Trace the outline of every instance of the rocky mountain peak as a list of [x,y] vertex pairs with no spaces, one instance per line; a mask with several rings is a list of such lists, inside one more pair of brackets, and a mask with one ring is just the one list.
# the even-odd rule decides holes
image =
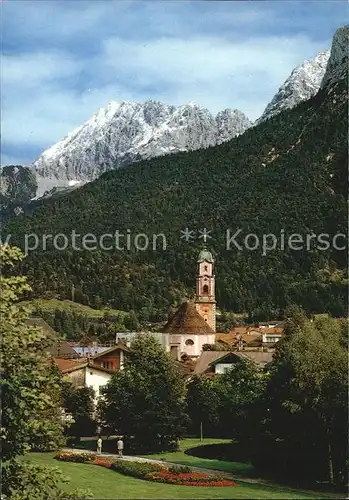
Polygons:
[[324,88],[338,80],[348,75],[348,60],[349,38],[349,25],[345,25],[337,30],[334,35],[329,59],[325,74],[321,83],[321,88]]
[[314,57],[306,60],[300,65],[294,69],[265,109],[261,117],[257,120],[255,125],[268,119],[286,109],[292,108],[301,102],[309,99],[315,95],[319,89],[326,70],[327,65],[330,55],[330,50],[321,52]]

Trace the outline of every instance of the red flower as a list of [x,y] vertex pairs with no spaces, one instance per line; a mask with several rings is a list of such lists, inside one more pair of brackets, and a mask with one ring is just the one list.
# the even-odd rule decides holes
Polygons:
[[236,483],[230,480],[222,478],[211,476],[207,474],[198,472],[181,473],[177,474],[172,473],[165,469],[165,470],[155,473],[151,474],[151,480],[159,482],[164,482],[172,484],[194,486],[220,486],[227,487],[236,486]]
[[95,465],[104,466],[102,467],[110,468],[112,464],[112,460],[106,458],[98,457],[97,457],[94,462]]

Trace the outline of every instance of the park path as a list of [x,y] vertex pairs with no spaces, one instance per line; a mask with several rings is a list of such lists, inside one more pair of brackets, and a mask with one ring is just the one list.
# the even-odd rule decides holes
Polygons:
[[[265,479],[259,478],[254,478],[242,476],[238,474],[233,474],[228,472],[215,469],[210,469],[188,465],[191,470],[199,472],[204,472],[208,474],[217,475],[229,479],[252,484],[275,486],[275,483]],[[170,462],[166,460],[159,460],[135,456],[126,456],[124,455],[122,459],[127,461],[140,462],[150,462],[172,466],[179,466],[182,464]],[[316,493],[320,494],[319,498],[325,498],[324,493],[312,490],[308,490],[285,486],[285,488],[291,489],[306,493],[316,494]],[[63,448],[63,451],[71,452],[97,453],[89,450],[73,448]],[[336,493],[329,493],[327,499],[344,499],[349,497]],[[107,458],[116,459],[121,458],[116,454],[102,453],[100,456]]]

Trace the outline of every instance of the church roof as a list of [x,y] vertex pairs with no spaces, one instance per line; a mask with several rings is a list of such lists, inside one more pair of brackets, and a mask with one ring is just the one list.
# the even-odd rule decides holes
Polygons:
[[211,252],[206,249],[204,249],[200,251],[197,262],[199,263],[204,261],[212,263],[214,262],[213,256],[212,256]]
[[211,335],[215,333],[214,331],[206,322],[196,309],[194,302],[188,301],[183,303],[175,313],[169,320],[163,329],[163,333],[204,335]]

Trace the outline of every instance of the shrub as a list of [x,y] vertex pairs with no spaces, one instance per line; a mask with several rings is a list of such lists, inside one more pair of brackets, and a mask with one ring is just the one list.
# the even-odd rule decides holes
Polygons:
[[168,469],[168,471],[172,474],[190,473],[191,471],[191,469],[187,466],[170,466]]
[[155,472],[161,472],[164,468],[163,466],[157,463],[147,462],[130,462],[119,460],[113,462],[111,468],[114,470],[123,474],[135,477],[144,479],[149,474]]
[[79,453],[63,452],[59,452],[53,457],[57,460],[69,462],[86,463],[90,463],[95,461],[96,459],[96,455],[92,453]]
[[61,471],[56,468],[37,465],[15,459],[2,464],[2,485],[1,500],[26,500],[30,499],[41,500],[45,500],[49,499],[53,500],[84,500],[93,498],[92,493],[87,491],[77,490],[68,493],[63,489],[63,485],[69,485],[70,482]]
[[213,459],[225,461],[248,462],[251,460],[251,449],[253,448],[252,443],[249,446],[244,443],[231,442],[231,443],[218,443],[206,445],[203,445],[188,449],[184,453],[191,456],[208,459]]

